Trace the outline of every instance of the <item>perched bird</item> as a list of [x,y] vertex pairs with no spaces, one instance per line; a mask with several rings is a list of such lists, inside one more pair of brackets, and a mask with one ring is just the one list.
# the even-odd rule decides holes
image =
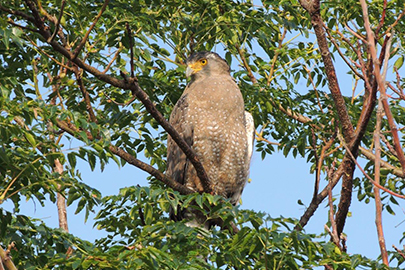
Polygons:
[[[186,61],[187,67],[186,76],[191,79],[184,92],[174,107],[169,121],[195,152],[204,167],[209,178],[214,194],[229,198],[232,204],[236,205],[239,201],[249,174],[250,159],[252,154],[254,134],[254,125],[252,116],[244,110],[244,101],[239,88],[234,80],[230,75],[230,68],[226,61],[215,52],[199,52],[190,56]],[[167,150],[167,173],[176,181],[197,192],[203,192],[203,188],[193,166],[169,135]],[[185,217],[181,213],[173,219],[181,219]]]

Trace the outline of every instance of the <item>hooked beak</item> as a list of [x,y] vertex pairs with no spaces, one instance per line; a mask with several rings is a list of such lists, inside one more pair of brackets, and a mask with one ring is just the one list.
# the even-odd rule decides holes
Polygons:
[[202,66],[197,62],[197,63],[190,64],[187,66],[186,73],[186,77],[188,78],[192,75],[196,73],[201,70],[202,70]]

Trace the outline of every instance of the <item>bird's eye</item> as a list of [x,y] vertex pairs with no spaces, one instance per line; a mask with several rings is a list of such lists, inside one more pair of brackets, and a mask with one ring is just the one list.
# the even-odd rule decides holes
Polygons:
[[205,59],[201,59],[203,60],[200,60],[201,65],[206,65],[207,64],[207,60]]

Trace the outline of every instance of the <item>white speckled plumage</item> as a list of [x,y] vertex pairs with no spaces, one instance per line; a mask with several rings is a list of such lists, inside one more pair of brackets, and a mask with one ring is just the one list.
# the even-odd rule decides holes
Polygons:
[[[191,80],[173,110],[169,121],[191,147],[195,150],[209,177],[214,193],[231,199],[232,204],[237,204],[239,200],[248,177],[253,145],[254,124],[251,115],[244,111],[244,102],[239,88],[230,74],[228,64],[218,54],[210,52],[201,52],[192,55],[187,61],[188,66],[187,73]],[[168,141],[167,174],[171,176],[177,181],[198,192],[204,191],[193,167],[184,154],[169,136]],[[198,65],[203,59],[207,60],[205,64]]]

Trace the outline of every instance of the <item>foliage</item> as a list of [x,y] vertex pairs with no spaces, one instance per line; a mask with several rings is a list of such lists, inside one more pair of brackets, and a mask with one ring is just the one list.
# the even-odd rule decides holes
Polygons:
[[[293,230],[299,221],[281,218],[275,219],[263,214],[238,209],[214,196],[193,194],[186,196],[161,186],[159,176],[152,174],[150,187],[134,187],[123,189],[115,196],[102,198],[100,193],[81,179],[77,166],[77,158],[85,160],[93,171],[98,163],[103,170],[112,160],[120,166],[135,165],[131,157],[145,160],[162,173],[165,169],[166,141],[167,135],[143,103],[134,97],[129,87],[122,87],[133,71],[138,83],[166,119],[186,85],[184,59],[193,51],[208,50],[227,51],[223,55],[235,70],[232,74],[240,86],[248,110],[253,114],[258,131],[256,149],[264,158],[275,151],[274,140],[285,156],[305,156],[315,174],[320,169],[330,181],[328,172],[344,163],[346,141],[339,139],[342,129],[336,104],[328,89],[328,77],[318,47],[314,42],[310,17],[297,1],[229,1],[225,0],[163,1],[150,0],[130,1],[122,0],[110,1],[101,15],[103,1],[27,1],[12,0],[0,4],[0,173],[4,180],[0,182],[0,203],[10,199],[15,205],[15,215],[2,210],[0,241],[2,245],[16,242],[16,250],[12,250],[13,260],[19,268],[30,269],[216,269],[253,269],[274,268],[309,269],[326,264],[334,269],[354,269],[361,266],[375,269],[384,268],[379,263],[357,255],[347,255],[329,242],[318,241],[317,237]],[[343,91],[346,108],[353,126],[360,126],[366,95],[355,86],[370,83],[372,75],[372,60],[364,41],[366,34],[360,5],[356,0],[322,2],[321,12],[333,57],[346,59],[349,63],[344,75],[355,83],[354,91]],[[393,88],[389,106],[403,142],[404,123],[403,92],[405,81],[399,74],[403,71],[405,22],[402,18],[404,1],[389,1],[384,9],[383,0],[369,3],[370,20],[375,27],[382,21],[376,47],[383,48],[387,35],[395,31],[392,40],[389,76]],[[20,214],[19,207],[21,200],[34,198],[42,204],[49,199],[54,203],[58,192],[66,197],[68,206],[77,201],[77,212],[85,210],[87,214],[101,204],[96,225],[107,231],[108,236],[92,244],[58,230],[48,228],[42,223]],[[206,211],[209,204],[208,217],[221,217],[227,225],[234,222],[240,230],[234,235],[227,230],[214,229],[208,232],[168,220],[167,212],[178,204]],[[383,119],[382,132],[384,141],[381,158],[387,164],[382,172],[381,185],[403,196],[404,181],[400,161],[393,150],[393,136],[387,119]],[[367,160],[366,173],[373,176],[375,160],[367,149],[372,149],[377,116],[372,112],[361,139],[360,155]],[[352,179],[359,201],[374,201],[373,185],[363,177]],[[392,205],[399,203],[393,194],[384,193],[383,204],[387,212],[394,213]],[[61,174],[54,169],[57,160],[65,167]],[[391,253],[400,266],[403,260],[397,253]],[[44,38],[46,30],[55,37]],[[381,9],[385,10],[385,20],[381,20]],[[85,36],[93,22],[96,27]]]
[[[317,266],[330,265],[337,269],[357,269],[357,267],[365,267],[369,269],[385,269],[383,266],[358,255],[350,256],[340,251],[334,244],[315,240],[316,236],[303,234],[292,229],[296,221],[286,218],[271,218],[264,214],[235,208],[229,203],[224,203],[219,196],[203,195],[182,196],[175,192],[159,188],[137,187],[122,188],[120,194],[104,198],[97,219],[97,226],[107,231],[109,235],[93,244],[81,240],[58,229],[49,229],[42,222],[33,220],[21,215],[15,216],[3,211],[0,226],[7,229],[2,231],[4,241],[15,242],[15,250],[11,250],[16,266],[26,269],[201,269],[235,269],[312,269]],[[234,235],[227,230],[214,229],[208,232],[202,229],[186,226],[184,222],[169,221],[167,213],[170,205],[176,204],[179,200],[185,200],[183,207],[190,206],[192,202],[198,202],[195,207],[205,212],[203,205],[210,205],[210,216],[220,216],[226,220],[236,220],[236,225],[242,229]],[[69,253],[68,247],[73,247]]]

